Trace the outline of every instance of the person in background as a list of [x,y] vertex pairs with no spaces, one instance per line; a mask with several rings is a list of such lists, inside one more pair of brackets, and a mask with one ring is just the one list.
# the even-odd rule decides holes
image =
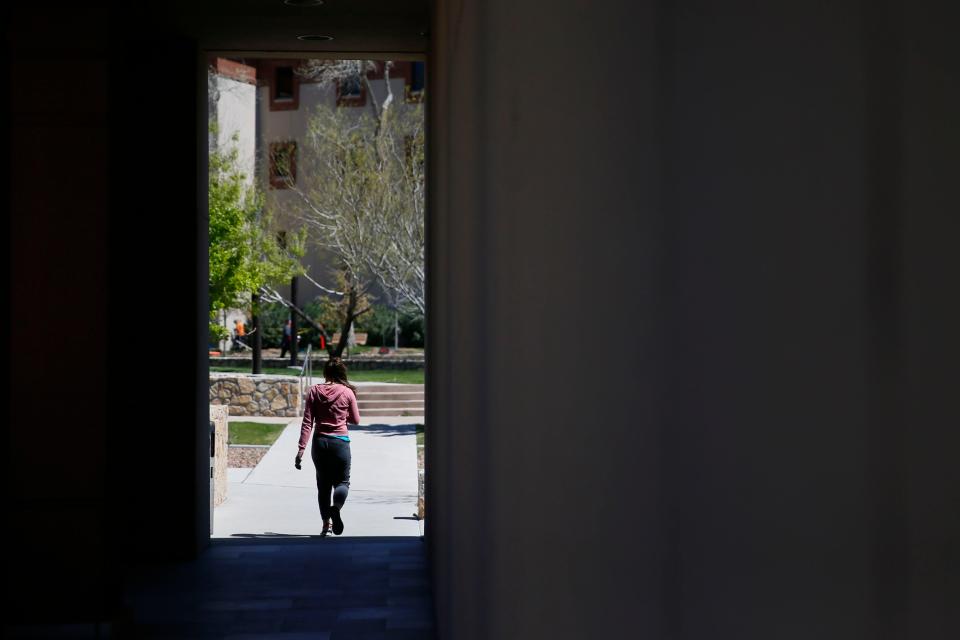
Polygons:
[[235,351],[239,350],[243,347],[246,346],[242,339],[245,335],[245,327],[242,319],[235,320],[235,325],[233,335],[233,342],[232,349]]
[[351,458],[350,440],[347,424],[358,424],[360,419],[355,387],[348,382],[346,365],[339,357],[333,357],[324,365],[324,382],[310,387],[305,405],[298,451],[295,460],[295,466],[299,471],[304,452],[314,430],[312,442],[311,456],[315,466],[319,508],[324,525],[320,536],[326,536],[330,529],[337,535],[343,534],[344,526],[341,514],[349,489]]
[[287,351],[292,350],[292,321],[288,319],[284,327],[282,340],[280,357],[284,358]]

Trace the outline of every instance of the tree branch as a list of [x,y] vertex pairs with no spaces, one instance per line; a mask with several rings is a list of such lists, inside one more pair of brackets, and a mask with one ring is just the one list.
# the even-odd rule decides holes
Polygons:
[[265,286],[261,288],[261,292],[269,301],[280,302],[295,313],[323,335],[329,342],[330,336],[324,326],[316,322],[302,310],[290,301],[286,299],[275,290]]
[[310,282],[323,291],[327,293],[340,296],[344,296],[346,294],[344,292],[338,291],[325,287],[317,282],[313,279],[305,271],[303,276]]

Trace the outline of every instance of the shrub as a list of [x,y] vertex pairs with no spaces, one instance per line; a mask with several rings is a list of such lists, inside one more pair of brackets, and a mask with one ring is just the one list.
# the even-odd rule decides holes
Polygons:
[[[371,346],[394,346],[395,309],[384,305],[374,305],[373,310],[362,317],[355,330],[368,332],[367,344]],[[399,322],[400,333],[399,338],[399,347],[424,347],[424,317],[412,308],[400,309]]]

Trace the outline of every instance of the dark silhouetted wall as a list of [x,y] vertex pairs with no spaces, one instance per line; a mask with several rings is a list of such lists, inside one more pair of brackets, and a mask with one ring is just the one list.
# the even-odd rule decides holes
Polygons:
[[[957,168],[960,103],[953,11],[946,2],[676,2],[601,3],[434,2],[429,79],[428,541],[440,636],[445,639],[616,638],[955,638],[958,630],[958,369],[960,337]],[[9,372],[6,473],[8,621],[120,619],[123,578],[130,566],[192,557],[207,541],[204,174],[205,111],[202,46],[160,18],[128,5],[120,12],[42,5],[5,20],[3,134],[9,167],[3,179],[10,209]],[[152,394],[153,375],[179,380],[161,407]],[[141,336],[141,308],[157,330]]]
[[953,13],[946,3],[680,2],[654,3],[439,2],[431,31],[430,119],[431,163],[428,532],[442,638],[950,638],[958,634],[958,472],[951,460],[960,443],[957,401],[960,311],[954,292],[960,269],[957,175],[960,99]]
[[[4,194],[10,208],[9,260],[10,276],[8,352],[10,380],[4,486],[8,493],[5,546],[10,616],[33,615],[48,598],[58,602],[57,613],[69,619],[85,611],[93,617],[110,600],[115,584],[105,566],[109,563],[107,505],[105,499],[108,404],[107,389],[108,222],[107,200],[110,189],[109,109],[109,53],[102,28],[98,29],[93,16],[73,23],[65,16],[63,25],[23,25],[7,31],[6,68],[9,80],[4,96],[8,187]],[[66,42],[69,26],[81,26],[90,31]]]
[[[206,228],[200,181],[204,173],[201,143],[205,145],[205,70],[196,45],[144,20],[137,31],[108,10],[85,7],[38,13],[27,10],[7,21],[5,123],[9,164],[10,252],[9,415],[5,464],[8,513],[6,540],[9,621],[106,621],[122,617],[120,594],[127,569],[141,563],[192,557],[209,539],[206,414],[205,256]],[[157,376],[180,381],[177,393],[160,398],[153,391]]]

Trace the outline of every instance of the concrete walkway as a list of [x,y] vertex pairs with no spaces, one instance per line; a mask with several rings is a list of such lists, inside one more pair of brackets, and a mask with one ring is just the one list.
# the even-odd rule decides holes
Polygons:
[[[351,428],[352,467],[350,493],[342,513],[345,529],[342,537],[391,536],[422,536],[422,523],[414,518],[417,508],[417,460],[415,428],[417,418],[406,417],[388,418],[378,417],[362,421],[362,426]],[[215,510],[213,538],[230,538],[234,539],[317,535],[322,528],[317,499],[314,468],[307,449],[301,470],[295,470],[294,463],[299,436],[300,418],[292,418],[276,442],[255,469],[229,469],[227,501]],[[235,417],[230,420],[258,421],[250,417]]]

